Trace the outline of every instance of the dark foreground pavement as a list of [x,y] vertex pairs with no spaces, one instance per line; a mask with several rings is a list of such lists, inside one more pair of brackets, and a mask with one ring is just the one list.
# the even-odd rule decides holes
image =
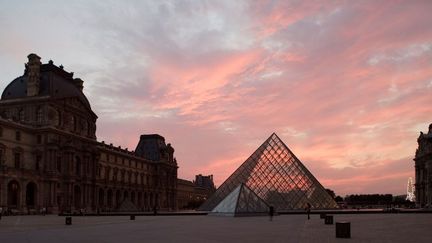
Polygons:
[[245,217],[241,218],[210,216],[136,216],[136,220],[130,220],[128,216],[80,217],[72,217],[72,225],[65,225],[65,217],[51,215],[45,216],[15,216],[3,217],[0,221],[0,242],[59,242],[63,243],[74,242],[122,242],[126,243],[141,242],[276,242],[432,242],[432,214],[345,214],[341,215],[334,215],[334,222],[346,220],[351,222],[351,239],[335,239],[335,225],[325,225],[318,215],[312,215],[309,221],[305,215],[282,215],[276,217],[270,222],[268,217]]

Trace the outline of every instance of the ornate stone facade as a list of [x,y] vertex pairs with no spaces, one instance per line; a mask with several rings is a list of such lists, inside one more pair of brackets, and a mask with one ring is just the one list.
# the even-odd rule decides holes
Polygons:
[[432,207],[432,124],[430,124],[429,129],[427,135],[420,131],[420,135],[417,140],[418,144],[418,148],[414,159],[415,163],[415,188],[416,204],[421,207]]
[[[167,210],[176,209],[177,171],[177,163],[173,155],[174,151],[170,144],[166,145],[163,137],[158,135],[142,135],[136,150],[138,153],[96,141],[96,124],[97,116],[92,110],[89,102],[83,93],[83,81],[73,77],[73,73],[66,72],[62,66],[58,67],[51,61],[43,65],[36,54],[29,54],[24,74],[11,82],[4,90],[0,102],[0,206],[4,211],[9,210],[25,212],[46,208],[48,212],[71,211],[82,209],[89,211],[122,210],[122,205],[131,205],[137,210],[150,210],[155,207]],[[149,147],[141,145],[157,141],[157,145]],[[154,156],[149,159],[148,154]]]
[[177,185],[177,205],[179,209],[193,209],[197,208],[208,198],[216,191],[213,180],[213,175],[205,176],[200,174],[195,177],[195,181],[184,180],[182,179],[178,179]]

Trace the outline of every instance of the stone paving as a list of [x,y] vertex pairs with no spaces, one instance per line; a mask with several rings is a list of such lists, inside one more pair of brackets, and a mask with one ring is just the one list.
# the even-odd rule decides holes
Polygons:
[[0,243],[9,242],[13,243],[26,242],[59,242],[63,243],[74,242],[123,242],[127,243],[140,242],[275,242],[426,242],[432,242],[432,214],[348,214],[344,215],[334,215],[334,221],[351,221],[351,239],[335,239],[335,225],[325,225],[324,220],[319,218],[319,215],[311,215],[311,220],[307,220],[306,215],[283,215],[275,217],[271,222],[268,217],[245,217],[239,218],[211,216],[137,216],[135,221],[126,216],[101,216],[73,217],[71,226],[65,225],[65,217],[51,215],[43,216],[15,216],[3,217],[0,221]]

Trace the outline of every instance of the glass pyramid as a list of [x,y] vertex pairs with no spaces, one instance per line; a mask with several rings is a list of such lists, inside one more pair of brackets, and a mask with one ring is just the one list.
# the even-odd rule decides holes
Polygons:
[[269,205],[249,188],[244,184],[242,183],[227,196],[212,210],[211,214],[214,215],[239,216],[266,215],[267,215],[269,211]]
[[269,205],[280,211],[298,209],[305,209],[307,202],[315,209],[337,208],[337,204],[318,181],[280,139],[274,132],[216,191],[198,210],[211,211],[236,188],[243,183],[261,198]]

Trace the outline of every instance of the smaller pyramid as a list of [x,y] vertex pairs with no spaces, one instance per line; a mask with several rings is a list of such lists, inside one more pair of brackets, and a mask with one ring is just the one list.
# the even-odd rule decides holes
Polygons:
[[269,211],[269,205],[248,187],[243,183],[242,183],[236,188],[228,195],[212,210],[210,214],[212,215],[235,216],[235,217],[242,216],[268,215]]

